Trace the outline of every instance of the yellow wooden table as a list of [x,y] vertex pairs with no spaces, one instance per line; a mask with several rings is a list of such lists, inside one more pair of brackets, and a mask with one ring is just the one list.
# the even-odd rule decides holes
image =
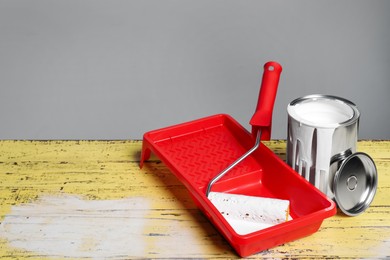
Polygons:
[[[153,157],[141,171],[138,166],[141,147],[141,141],[0,141],[0,258],[19,258],[40,259],[45,257],[60,259],[92,258],[96,259],[165,258],[237,258],[235,252],[195,206],[185,188],[160,161]],[[348,217],[339,213],[335,216],[325,220],[319,231],[310,236],[261,252],[248,258],[381,258],[390,257],[390,141],[359,141],[358,150],[369,154],[376,161],[379,182],[376,196],[371,206],[362,214],[356,217]],[[279,156],[285,159],[285,141],[271,141],[264,143]]]

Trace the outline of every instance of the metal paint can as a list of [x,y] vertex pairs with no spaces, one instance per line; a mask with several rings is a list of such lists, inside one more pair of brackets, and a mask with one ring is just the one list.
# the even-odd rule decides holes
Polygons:
[[330,198],[335,200],[342,211],[346,214],[352,216],[360,214],[372,203],[377,187],[377,173],[374,161],[366,154],[356,152],[360,113],[355,104],[348,100],[339,97],[327,95],[310,95],[293,100],[287,107],[288,117],[287,163],[303,177],[315,186]]

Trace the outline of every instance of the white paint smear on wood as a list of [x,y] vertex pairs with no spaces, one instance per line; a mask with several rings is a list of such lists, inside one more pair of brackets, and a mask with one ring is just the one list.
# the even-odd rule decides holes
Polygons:
[[379,259],[380,258],[384,258],[384,256],[388,257],[386,259],[388,259],[389,254],[390,256],[390,238],[388,235],[385,239],[385,237],[382,237],[382,241],[380,241],[378,246],[375,247],[375,250],[371,251],[373,252],[377,252],[377,255],[375,255],[371,258],[365,258],[367,259],[371,259],[375,258]]
[[[110,257],[141,257],[146,255],[148,251],[162,252],[161,256],[167,257],[185,253],[194,253],[199,252],[199,248],[192,246],[194,241],[193,235],[181,225],[167,221],[162,224],[169,228],[167,236],[146,239],[149,235],[146,230],[148,226],[153,225],[153,219],[148,219],[151,204],[149,200],[145,198],[135,197],[117,200],[85,200],[78,196],[64,195],[62,196],[45,196],[34,202],[12,207],[11,211],[2,221],[0,227],[0,237],[7,239],[10,246],[42,255],[64,257],[85,257],[98,259]],[[184,251],[179,245],[187,245]],[[167,245],[172,245],[168,252]]]

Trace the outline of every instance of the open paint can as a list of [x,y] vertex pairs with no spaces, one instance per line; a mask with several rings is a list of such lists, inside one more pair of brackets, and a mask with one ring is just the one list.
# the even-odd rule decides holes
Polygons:
[[288,117],[287,163],[303,177],[332,199],[336,201],[340,209],[347,215],[356,216],[368,208],[374,198],[377,187],[377,173],[375,164],[369,155],[362,153],[356,153],[360,113],[355,104],[343,98],[327,95],[310,95],[293,100],[287,107]]

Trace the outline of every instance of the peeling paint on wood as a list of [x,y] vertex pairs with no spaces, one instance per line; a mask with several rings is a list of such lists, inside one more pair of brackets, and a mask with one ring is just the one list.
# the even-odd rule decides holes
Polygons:
[[[238,257],[224,239],[196,207],[185,188],[155,156],[140,171],[138,164],[141,147],[141,141],[0,141],[0,258],[34,259],[51,258],[105,258],[126,259],[134,257],[151,258],[235,258]],[[249,258],[384,258],[390,256],[390,203],[388,199],[390,192],[390,141],[358,141],[358,150],[369,154],[375,161],[378,171],[378,189],[374,201],[364,214],[354,217],[347,217],[339,213],[334,217],[325,220],[319,231],[310,236],[259,253]],[[81,235],[69,227],[74,219],[78,225],[95,227],[95,231],[89,233],[91,238],[77,244],[79,251],[60,252],[60,245],[52,247],[51,252],[43,250],[51,243],[59,243],[60,235]],[[285,160],[285,140],[275,140],[264,143],[281,158]],[[120,241],[116,243],[106,237],[126,234],[140,238],[127,247]],[[44,244],[35,243],[36,248],[32,248],[33,244],[27,243],[30,247],[14,244],[18,241],[22,243],[36,237]],[[109,211],[115,208],[122,210],[123,219],[119,220]],[[104,255],[101,251],[103,243],[111,246]],[[41,224],[43,233],[36,232],[36,227],[30,223]],[[56,236],[49,226],[53,223],[58,228]],[[129,229],[133,223],[139,223],[140,229]],[[95,221],[86,221],[88,214],[93,214]],[[15,237],[12,230],[19,230],[20,237]],[[46,209],[42,210],[36,205],[45,205]],[[130,247],[136,245],[138,249],[131,251]],[[138,204],[142,204],[145,210],[140,210]],[[72,210],[71,203],[79,206]],[[114,229],[123,226],[118,230]]]

